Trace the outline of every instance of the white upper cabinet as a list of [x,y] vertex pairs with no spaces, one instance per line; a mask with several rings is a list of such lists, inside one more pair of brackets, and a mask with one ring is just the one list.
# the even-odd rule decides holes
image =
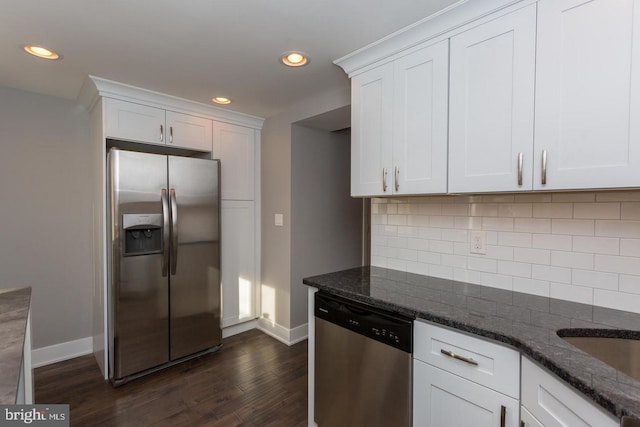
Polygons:
[[164,143],[165,133],[165,110],[147,106],[114,99],[107,98],[104,100],[105,106],[105,118],[106,126],[105,133],[107,137],[112,138],[139,142]]
[[221,172],[222,200],[255,200],[255,161],[256,137],[253,129],[220,122],[214,122],[213,131],[213,157],[221,160]]
[[535,60],[536,38],[536,6],[533,4],[475,27],[451,38],[450,75],[449,146],[449,192],[476,192],[532,190]]
[[352,196],[372,196],[376,195],[446,193],[447,117],[448,93],[448,40],[420,49],[354,77],[352,83],[352,175],[351,190]]
[[[534,189],[572,189],[640,186],[640,72],[640,0],[543,0],[539,2],[535,130],[535,146]],[[541,154],[546,150],[546,184],[543,184],[543,167]]]
[[352,80],[352,98],[351,161],[351,196],[364,196],[387,195],[392,193],[390,182],[390,177],[392,165],[392,101],[393,93],[393,63],[388,63],[356,76]]
[[170,111],[162,109],[115,99],[105,98],[105,105],[106,137],[111,138],[138,142],[162,144],[178,147],[210,152],[212,148],[211,144],[212,134],[212,120],[204,118]]
[[212,147],[212,121],[208,119],[170,111],[166,111],[166,127],[169,133],[168,144],[179,147],[195,149],[203,151],[211,151]]
[[393,136],[393,193],[401,194],[447,193],[447,130],[448,86],[448,42],[446,40],[419,50],[394,61]]

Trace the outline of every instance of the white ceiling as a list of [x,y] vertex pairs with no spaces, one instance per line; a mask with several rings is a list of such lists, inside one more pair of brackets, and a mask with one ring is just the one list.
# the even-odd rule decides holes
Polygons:
[[[229,109],[261,117],[269,117],[314,94],[348,87],[348,78],[332,61],[421,19],[457,1],[454,0],[168,0],[2,0],[0,21],[0,85],[71,99],[75,99],[86,76],[93,75],[205,103],[213,96],[225,96],[234,100]],[[19,47],[25,44],[39,44],[59,51],[65,58],[60,61],[49,61],[25,55]],[[310,54],[311,64],[299,69],[286,68],[278,62],[279,54],[290,50],[300,50]]]

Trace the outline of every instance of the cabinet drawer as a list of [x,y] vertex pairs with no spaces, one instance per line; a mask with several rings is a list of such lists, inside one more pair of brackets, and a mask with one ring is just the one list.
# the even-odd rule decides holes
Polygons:
[[507,395],[515,398],[519,398],[520,356],[518,352],[498,344],[423,322],[417,320],[414,324],[414,358],[418,359],[452,373]]
[[619,425],[616,419],[594,404],[529,360],[523,357],[522,362],[522,394],[521,398],[522,404],[537,420],[546,427],[578,426],[585,427],[589,426],[598,427],[613,427]]

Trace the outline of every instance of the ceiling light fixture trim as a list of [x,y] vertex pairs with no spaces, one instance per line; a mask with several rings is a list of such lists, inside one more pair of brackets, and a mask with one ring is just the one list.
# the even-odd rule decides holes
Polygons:
[[211,101],[218,104],[226,105],[231,103],[232,101],[228,98],[219,96],[211,98]]
[[55,51],[46,47],[39,45],[24,45],[20,47],[26,52],[34,56],[45,59],[54,60],[59,60],[63,58],[63,56]]
[[310,60],[307,54],[299,51],[289,51],[281,54],[280,61],[285,65],[291,67],[299,67],[304,66],[309,64]]

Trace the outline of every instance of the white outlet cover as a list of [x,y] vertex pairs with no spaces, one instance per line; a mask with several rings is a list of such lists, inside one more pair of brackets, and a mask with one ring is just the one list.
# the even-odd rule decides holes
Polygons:
[[275,226],[283,226],[283,214],[280,214],[276,213],[275,216]]
[[481,254],[486,254],[486,232],[481,230],[472,230],[470,238],[470,253]]

